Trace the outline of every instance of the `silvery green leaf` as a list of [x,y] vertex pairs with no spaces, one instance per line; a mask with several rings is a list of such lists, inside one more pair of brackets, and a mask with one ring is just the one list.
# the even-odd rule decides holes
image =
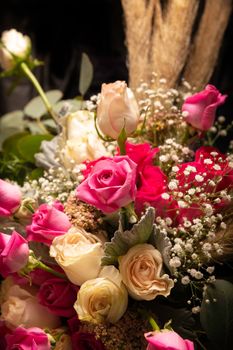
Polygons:
[[104,253],[104,257],[102,259],[102,265],[113,265],[117,264],[119,256],[126,254],[129,249],[135,245],[145,243],[148,241],[153,230],[154,224],[154,220],[155,212],[154,208],[150,207],[146,210],[144,217],[143,215],[139,222],[133,225],[132,229],[130,230],[123,231],[123,226],[120,219],[119,229],[115,232],[114,236],[110,242],[105,243]]
[[2,143],[9,137],[20,132],[24,131],[25,127],[25,123],[23,119],[23,112],[19,110],[18,110],[11,112],[4,115],[0,118],[0,148],[1,150]]
[[[34,98],[25,106],[24,111],[24,113],[28,116],[32,118],[38,119],[42,117],[47,111],[45,106],[40,96],[38,96]],[[46,91],[46,95],[48,100],[52,106],[56,103],[61,99],[63,94],[62,93],[60,90],[51,90],[47,92]]]
[[91,84],[93,77],[93,66],[87,54],[86,53],[82,53],[81,65],[80,70],[79,89],[81,95],[84,96]]
[[170,271],[171,272],[173,272],[169,264],[170,258],[170,250],[172,246],[172,245],[169,239],[165,234],[160,231],[155,227],[154,229],[154,233],[155,234],[151,235],[151,242],[155,247],[161,254],[163,258],[163,261],[166,266]]
[[41,152],[35,154],[36,165],[45,169],[48,169],[52,167],[59,167],[60,165],[58,161],[54,159],[56,159],[56,154],[58,138],[56,137],[55,137],[50,141],[42,141],[40,149]]
[[55,104],[54,107],[54,111],[59,115],[62,117],[68,115],[69,113],[73,113],[81,109],[84,109],[85,107],[85,101],[83,101],[75,99],[69,99],[65,100],[62,100]]

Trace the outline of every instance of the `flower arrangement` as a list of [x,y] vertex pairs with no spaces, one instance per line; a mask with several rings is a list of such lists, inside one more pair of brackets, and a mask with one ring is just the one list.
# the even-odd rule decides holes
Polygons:
[[[216,110],[227,98],[211,85],[196,93],[186,81],[180,91],[166,88],[164,79],[160,80],[161,88],[153,90],[154,73],[150,83],[142,83],[134,93],[121,80],[111,84],[103,84],[101,93],[87,101],[82,100],[58,101],[61,97],[45,94],[31,71],[38,62],[30,57],[30,39],[12,29],[2,35],[0,47],[0,61],[4,75],[25,76],[35,85],[45,107],[42,114],[38,113],[38,107],[32,112],[33,101],[22,111],[20,129],[2,142],[2,154],[0,190],[0,273],[2,277],[1,290],[1,349],[45,350],[78,349],[141,349],[154,350],[158,349],[187,350],[224,347],[229,350],[231,345],[233,287],[229,271],[232,261],[233,245],[232,230],[233,156],[229,153],[222,153],[215,145],[217,138],[225,136],[229,127],[224,128],[225,117],[216,118]],[[8,128],[12,118],[8,115],[3,117],[3,127]],[[219,328],[220,319],[227,327]]]

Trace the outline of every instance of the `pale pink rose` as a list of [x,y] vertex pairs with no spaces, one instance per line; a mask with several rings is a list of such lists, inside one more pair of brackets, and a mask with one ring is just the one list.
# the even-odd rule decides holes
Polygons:
[[117,139],[121,132],[124,126],[127,135],[131,134],[137,127],[139,120],[139,109],[135,98],[133,92],[129,89],[124,81],[118,81],[108,84],[102,84],[100,99],[97,110],[97,117],[98,125],[102,133],[113,138],[113,139]]
[[188,114],[186,118],[187,123],[191,124],[195,128],[204,131],[208,130],[212,126],[214,122],[216,109],[225,102],[227,95],[223,95],[219,92],[215,86],[211,85],[207,85],[204,90],[189,97],[185,100],[181,110],[187,112]]
[[32,223],[26,227],[27,233],[27,239],[30,241],[35,241],[44,243],[50,245],[55,237],[60,235],[64,235],[68,231],[71,226],[71,224],[67,216],[63,211],[63,207],[61,203],[56,202],[52,205],[44,204],[40,205],[38,209],[33,215],[32,219]]
[[111,213],[128,204],[135,199],[136,189],[136,164],[127,156],[115,156],[117,157],[109,158],[96,162],[87,177],[77,188],[76,194],[78,199],[92,205],[106,213]]
[[36,327],[30,328],[27,329],[22,327],[19,327],[14,330],[12,334],[6,336],[7,347],[6,350],[49,350],[51,349],[49,340],[47,334],[41,329]]
[[21,198],[21,193],[19,187],[10,183],[0,179],[0,216],[9,216],[13,214],[18,208],[20,206]]
[[15,231],[13,231],[11,235],[8,235],[0,232],[0,274],[4,277],[10,274],[18,271],[26,265],[28,258],[29,254],[29,250],[28,243],[20,234]]
[[194,345],[192,341],[185,339],[181,338],[176,332],[167,330],[161,330],[163,331],[158,331],[150,332],[145,334],[145,337],[148,342],[147,350],[168,350],[166,349],[173,350],[194,350]]

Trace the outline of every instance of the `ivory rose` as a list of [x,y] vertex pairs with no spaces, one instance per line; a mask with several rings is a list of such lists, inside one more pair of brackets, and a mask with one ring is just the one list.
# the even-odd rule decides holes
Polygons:
[[63,147],[61,156],[65,165],[72,168],[76,165],[88,160],[91,161],[108,154],[101,140],[98,136],[94,124],[94,114],[88,111],[82,110],[76,112],[65,117],[63,121],[63,134],[62,132]]
[[31,47],[31,42],[29,37],[19,32],[14,29],[10,29],[12,30],[5,31],[2,33],[0,45],[0,63],[1,67],[5,70],[9,70],[13,68],[14,68],[15,62],[15,58],[12,56],[17,56],[17,58],[24,59],[29,55]]
[[11,235],[8,235],[0,232],[0,274],[4,277],[10,274],[18,271],[25,266],[28,260],[29,252],[28,242],[18,233],[14,230]]
[[14,328],[20,326],[27,327],[55,328],[60,325],[60,321],[58,317],[50,313],[44,306],[40,305],[36,296],[36,290],[31,289],[27,290],[23,288],[16,284],[11,284],[6,280],[5,280],[8,285],[3,287],[2,292],[1,317],[6,323],[9,328]]
[[6,336],[7,346],[6,350],[50,350],[51,348],[49,340],[47,334],[41,329],[36,327],[30,328],[27,329],[22,327],[17,327],[12,333],[12,334]]
[[86,281],[81,287],[78,293],[77,300],[74,306],[80,320],[98,323],[106,322],[115,323],[122,317],[127,308],[128,298],[128,294],[122,282],[122,280],[118,270],[113,266],[105,266],[102,270],[98,278]]
[[67,216],[63,211],[63,205],[58,202],[54,202],[53,205],[44,204],[40,205],[36,212],[33,215],[31,224],[26,227],[27,235],[27,239],[30,241],[35,241],[44,243],[50,245],[54,237],[62,235],[68,231],[71,225]]
[[192,341],[186,339],[182,339],[176,332],[168,330],[161,330],[163,331],[159,331],[149,332],[145,334],[145,337],[149,344],[148,345],[146,350],[168,350],[166,349],[173,350],[194,350],[194,345]]
[[111,213],[118,210],[120,208],[127,205],[134,200],[136,193],[136,164],[126,156],[116,156],[116,157],[104,159],[105,160],[100,159],[92,168],[87,177],[77,188],[76,192],[77,198],[92,205],[106,213]]
[[64,235],[57,237],[54,239],[50,248],[50,255],[54,257],[59,266],[63,269],[67,276],[70,281],[76,285],[80,286],[86,281],[90,279],[96,278],[99,273],[101,265],[101,259],[103,255],[103,250],[102,245],[98,239],[94,235],[86,233],[83,229],[78,229],[76,230],[72,230]]
[[144,243],[136,245],[129,249],[127,253],[119,258],[119,269],[122,276],[122,279],[128,290],[130,296],[137,300],[153,300],[157,295],[169,296],[171,289],[174,285],[174,282],[166,275],[161,276],[161,272],[163,263],[162,257],[159,251],[155,249],[152,245]]
[[225,102],[227,95],[222,95],[215,86],[211,85],[207,85],[204,90],[189,97],[185,99],[184,103],[182,107],[182,111],[187,113],[186,121],[190,124],[195,128],[204,131],[208,130],[214,124],[215,114],[217,107],[221,105]]
[[121,132],[123,128],[125,128],[126,134],[129,135],[136,129],[139,121],[139,109],[135,98],[133,92],[129,89],[124,81],[117,81],[114,83],[106,84],[102,84],[101,94],[97,109],[97,120],[99,128],[103,134],[109,136],[114,139],[117,139]]
[[3,216],[9,216],[13,214],[18,208],[20,206],[21,198],[21,193],[18,186],[10,183],[1,179],[0,180],[0,217]]

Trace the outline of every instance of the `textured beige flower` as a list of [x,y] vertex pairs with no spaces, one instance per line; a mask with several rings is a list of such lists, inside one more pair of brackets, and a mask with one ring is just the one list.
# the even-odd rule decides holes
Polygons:
[[77,300],[74,305],[74,307],[78,315],[80,320],[96,323],[108,322],[113,323],[117,322],[123,315],[127,309],[128,297],[127,291],[122,282],[119,271],[113,266],[105,266],[102,270],[98,278],[89,280],[82,285],[78,293]]
[[101,259],[103,255],[103,251],[102,244],[98,238],[93,235],[86,232],[83,229],[74,228],[64,235],[59,236],[55,237],[50,248],[50,255],[54,257],[59,266],[63,269],[70,281],[75,284],[80,286],[86,281],[97,277],[100,271],[101,265]]
[[124,81],[117,81],[114,83],[106,84],[102,84],[100,99],[98,104],[97,113],[97,119],[99,128],[102,133],[113,138],[113,139],[117,139],[124,126],[127,135],[130,135],[137,127],[139,120],[139,109],[133,92],[129,89]]
[[106,156],[108,155],[103,143],[98,136],[94,124],[94,114],[88,111],[81,110],[69,115],[63,118],[62,124],[63,128],[62,137],[62,142],[61,146],[62,148],[62,152],[61,156],[65,166],[70,167],[74,167],[79,164],[87,160],[91,161],[96,159],[102,156]]
[[152,300],[158,295],[168,296],[172,287],[174,286],[174,282],[170,279],[168,275],[161,275],[162,266],[163,264],[162,257],[159,251],[155,249],[152,245],[148,244],[139,244],[129,249],[126,255],[119,257],[119,269],[122,276],[123,281],[126,286],[131,297],[137,300]]
[[4,70],[8,70],[13,68],[15,64],[14,58],[13,55],[18,57],[22,59],[26,58],[30,51],[31,47],[31,42],[29,37],[19,32],[14,29],[10,29],[12,30],[2,32],[2,38],[1,36],[2,46],[0,43],[0,64]]

